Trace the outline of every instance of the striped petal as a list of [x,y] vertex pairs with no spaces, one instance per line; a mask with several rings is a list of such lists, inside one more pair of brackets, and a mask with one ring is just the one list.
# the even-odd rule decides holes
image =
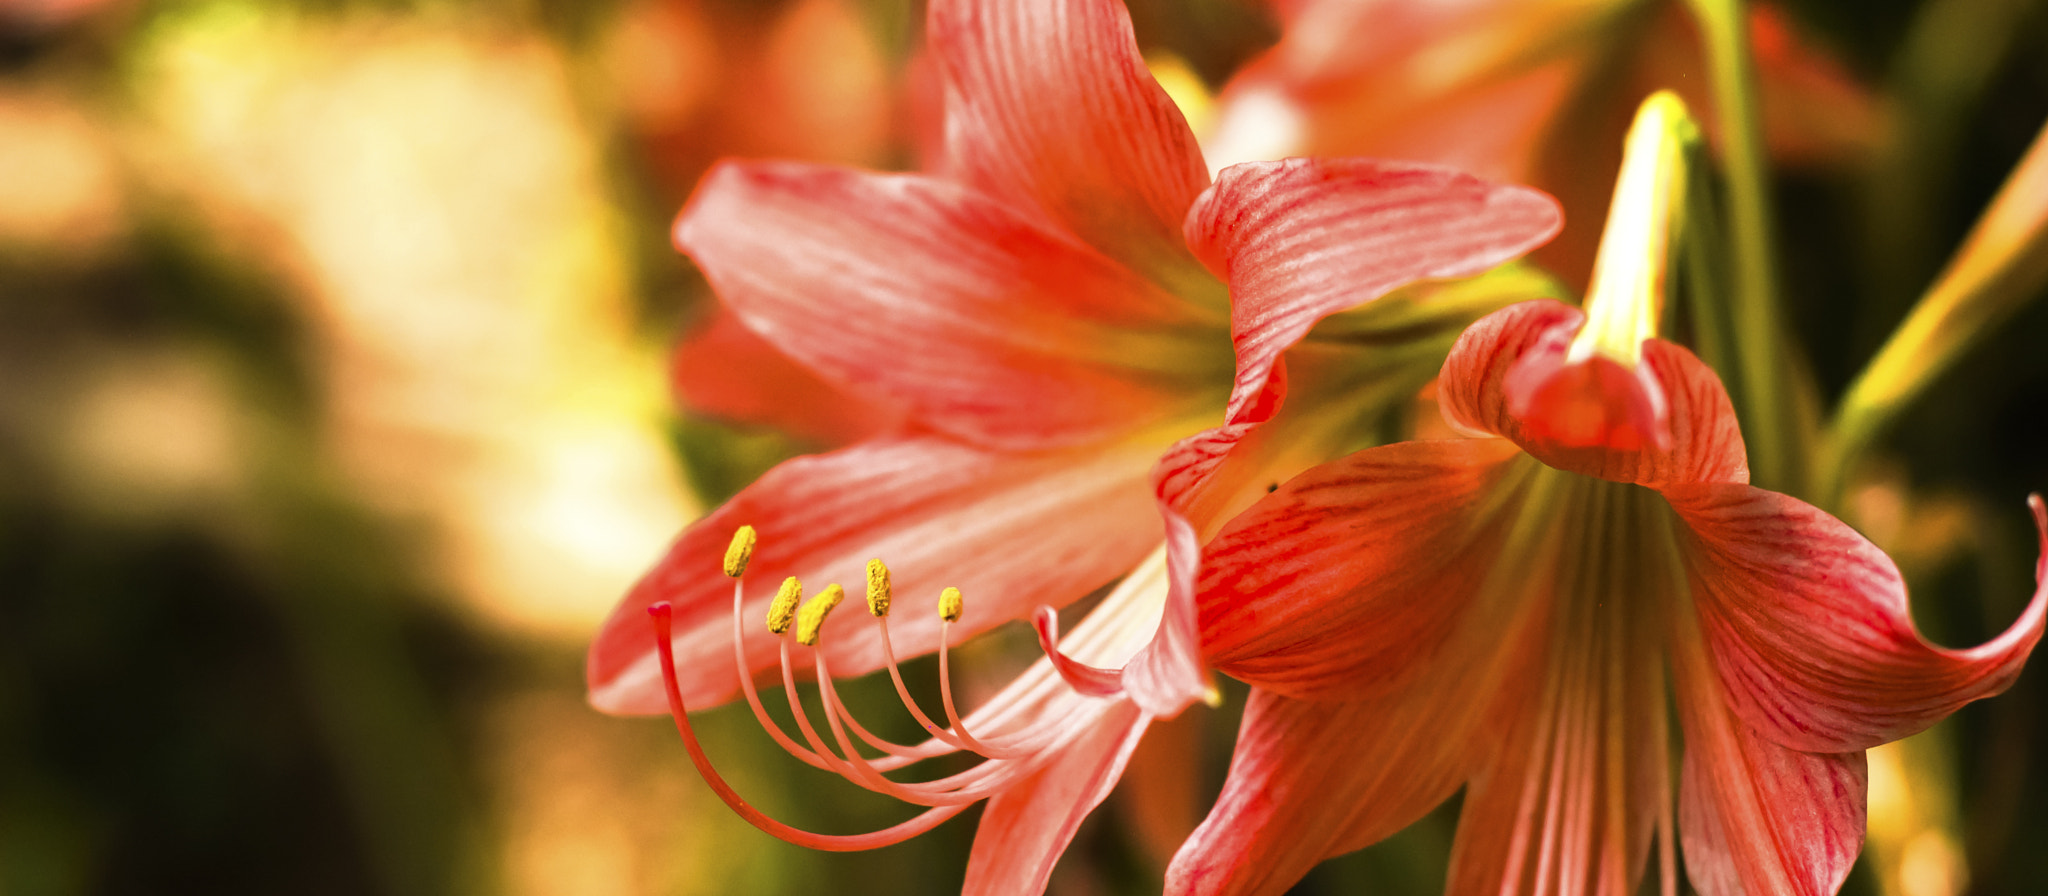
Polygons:
[[1682,621],[1674,638],[1673,666],[1686,745],[1680,787],[1680,825],[1687,876],[1703,896],[1743,896],[1747,894],[1781,894],[1785,896],[1831,896],[1839,890],[1861,848],[1864,833],[1867,771],[1863,752],[1813,753],[1785,748],[1742,722],[1726,704],[1704,643]]
[[927,27],[929,43],[946,88],[948,168],[960,180],[1036,214],[1165,285],[1183,284],[1200,274],[1181,239],[1180,222],[1209,179],[1194,137],[1177,107],[1149,73],[1138,50],[1125,5],[1114,0],[932,0]]
[[1230,285],[1237,373],[1228,422],[1251,422],[1271,415],[1269,380],[1280,356],[1325,316],[1364,304],[1416,280],[1474,275],[1511,259],[1548,240],[1561,225],[1561,213],[1549,196],[1527,188],[1492,185],[1451,169],[1428,165],[1363,159],[1294,159],[1237,165],[1225,170],[1189,213],[1186,228],[1188,243],[1207,266]]
[[882,175],[798,163],[727,163],[710,174],[676,223],[675,242],[702,267],[722,301],[756,333],[835,384],[880,395],[909,409],[918,422],[983,444],[1020,450],[1071,444],[1129,432],[1219,401],[1231,362],[1220,341],[1221,320],[1161,291],[1086,246],[1030,221],[998,202],[952,182],[914,175]]
[[2041,635],[2048,602],[2048,520],[2038,497],[2032,503],[2045,550],[2035,593],[2019,620],[1996,638],[1972,649],[1952,650],[1930,645],[1914,628],[1901,575],[1887,556],[1845,524],[1796,499],[1741,484],[1684,486],[1664,493],[1686,523],[1689,569],[1705,639],[1712,651],[1718,678],[1736,714],[1775,743],[1797,750],[1835,753],[1861,750],[1917,733],[1971,701],[2000,693],[2013,683]]
[[1202,643],[1215,667],[1254,685],[1299,698],[1358,698],[1392,690],[1414,679],[1467,615],[1500,552],[1521,490],[1509,487],[1534,466],[1509,463],[1518,455],[1511,443],[1489,439],[1402,443],[1369,449],[1302,474],[1236,518],[1207,545],[1198,593]]
[[1165,893],[1184,896],[1280,896],[1323,859],[1370,845],[1413,823],[1457,790],[1469,759],[1459,745],[1473,744],[1474,713],[1458,711],[1470,703],[1420,689],[1369,700],[1310,703],[1255,689],[1246,708],[1225,786],[1204,822],[1183,845],[1168,870]]
[[978,896],[1035,896],[1044,892],[1053,868],[1085,817],[1110,794],[1148,726],[1149,718],[1127,702],[1095,703],[1077,711],[1091,715],[1089,732],[1063,745],[1059,757],[1037,772],[990,799],[980,821],[966,871],[963,893]]
[[895,428],[904,412],[877,397],[864,396],[827,382],[749,330],[730,312],[722,308],[715,310],[710,320],[679,343],[671,355],[670,376],[678,401],[690,412],[733,422],[768,426],[826,446],[844,445]]

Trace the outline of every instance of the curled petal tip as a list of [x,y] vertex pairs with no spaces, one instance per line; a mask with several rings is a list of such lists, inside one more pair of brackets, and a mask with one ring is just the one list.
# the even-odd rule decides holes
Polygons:
[[1102,669],[1068,658],[1059,648],[1058,613],[1053,607],[1041,605],[1034,614],[1033,621],[1043,651],[1057,672],[1075,692],[1088,696],[1107,697],[1119,695],[1123,692],[1121,670]]

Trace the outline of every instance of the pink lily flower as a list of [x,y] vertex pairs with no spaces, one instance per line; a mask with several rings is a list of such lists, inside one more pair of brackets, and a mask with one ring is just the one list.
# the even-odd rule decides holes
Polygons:
[[[1224,792],[1169,870],[1169,893],[1280,893],[1321,859],[1384,839],[1464,787],[1448,893],[1636,893],[1655,843],[1662,892],[1676,893],[1679,844],[1691,883],[1703,894],[1833,894],[1863,842],[1866,749],[1911,734],[2012,683],[2042,633],[2048,598],[2048,507],[2031,499],[2044,550],[2033,598],[2012,628],[1981,646],[1955,651],[1930,645],[1914,631],[1901,578],[1889,558],[1845,524],[1794,498],[1751,487],[1738,423],[1719,378],[1687,350],[1653,336],[1661,310],[1671,185],[1685,182],[1675,144],[1657,139],[1682,112],[1669,96],[1651,100],[1633,134],[1585,312],[1549,300],[1519,304],[1485,317],[1459,338],[1438,380],[1445,421],[1471,438],[1407,442],[1364,450],[1302,474],[1234,519],[1206,547],[1198,588],[1200,640],[1214,668],[1254,685]],[[1684,756],[1674,792],[1669,759],[1680,734]]]
[[[787,840],[823,849],[868,849],[913,836],[977,801],[988,800],[967,875],[970,892],[1037,892],[1082,817],[1105,796],[1148,723],[1211,693],[1196,643],[1192,583],[1197,541],[1269,482],[1333,455],[1361,413],[1406,399],[1470,313],[1378,297],[1417,280],[1474,275],[1538,245],[1559,227],[1555,203],[1532,189],[1493,186],[1440,167],[1357,160],[1271,162],[1230,168],[1214,185],[1182,116],[1146,71],[1117,0],[935,0],[928,11],[931,54],[948,99],[946,163],[938,174],[879,174],[813,164],[727,161],[709,175],[676,223],[675,242],[700,264],[735,320],[824,381],[902,413],[903,420],[845,448],[784,463],[689,530],[614,612],[589,652],[590,701],[610,713],[672,712],[704,776],[746,820]],[[792,756],[929,811],[887,831],[841,836],[799,831],[760,814],[723,783],[689,731],[688,711],[744,696]],[[1048,610],[1037,619],[1050,657],[973,713],[957,713],[945,664],[947,646],[1042,607],[1057,607],[1114,582],[1115,590],[1062,641]],[[901,745],[875,737],[832,696],[833,677],[890,669],[905,705],[931,738]],[[760,708],[757,677],[794,685],[804,664],[827,694],[823,727],[798,713],[801,740],[775,728]],[[943,714],[926,714],[894,675],[896,655],[940,652]],[[869,619],[825,618],[844,593],[835,584],[799,606],[801,587],[856,576],[874,559]],[[959,775],[913,783],[887,774],[923,759],[961,751],[987,760]],[[941,612],[890,615],[893,594],[941,594]],[[1278,413],[1288,382],[1319,399],[1315,416]],[[731,584],[711,572],[733,531],[751,533],[734,547]],[[1226,423],[1180,444],[1169,467],[1152,469],[1177,438]],[[855,740],[884,755],[863,759]]]

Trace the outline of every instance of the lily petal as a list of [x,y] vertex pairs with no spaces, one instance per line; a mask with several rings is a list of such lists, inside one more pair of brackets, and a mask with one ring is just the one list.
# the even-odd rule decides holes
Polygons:
[[1034,896],[1044,891],[1054,866],[1086,816],[1110,794],[1151,720],[1127,702],[1096,703],[1080,711],[1096,716],[1086,723],[1094,730],[1062,748],[1060,758],[989,800],[980,822],[966,872],[963,893],[975,896]]
[[1167,592],[1160,622],[1152,638],[1123,669],[1122,684],[1126,695],[1150,715],[1169,719],[1196,700],[1213,700],[1216,694],[1204,661],[1194,597],[1196,571],[1202,556],[1192,525],[1163,502],[1159,508],[1167,532],[1166,557]]
[[1402,687],[1416,677],[1465,616],[1506,536],[1502,507],[1519,491],[1502,487],[1521,465],[1509,465],[1519,452],[1503,439],[1405,442],[1362,451],[1299,476],[1233,520],[1206,548],[1198,595],[1202,643],[1216,668],[1260,687],[1301,698],[1372,695]]
[[[1144,481],[1151,453],[1141,446],[1036,455],[994,455],[932,437],[909,437],[869,443],[783,463],[704,519],[685,530],[660,564],[638,583],[601,629],[589,655],[587,673],[591,703],[610,713],[664,713],[658,666],[643,621],[645,607],[662,599],[673,603],[683,699],[697,709],[731,698],[739,687],[731,645],[731,583],[717,568],[732,532],[743,523],[757,527],[760,541],[748,570],[746,645],[750,667],[757,672],[778,665],[777,640],[758,624],[777,583],[794,574],[814,591],[832,580],[859,581],[869,557],[888,560],[901,601],[956,585],[967,595],[967,614],[951,627],[957,640],[1028,614],[1038,604],[1060,604],[1117,578],[1155,548],[1161,537],[1155,506]],[[879,631],[845,616],[822,641],[832,667],[846,676],[881,668]],[[899,614],[890,625],[897,652],[908,655],[935,648],[940,619],[928,612]]]
[[764,425],[828,446],[842,445],[892,429],[902,418],[903,410],[830,384],[746,328],[735,315],[719,307],[709,321],[679,343],[672,354],[670,373],[678,401],[691,412],[739,423]]
[[1451,896],[1543,892],[1614,896],[1633,896],[1638,890],[1658,813],[1670,811],[1666,690],[1654,608],[1659,604],[1650,588],[1631,587],[1616,594],[1629,600],[1591,601],[1586,593],[1558,602],[1548,625],[1536,627],[1521,648],[1525,658],[1506,679],[1487,710],[1486,760],[1467,786],[1446,891]]
[[1722,704],[1701,646],[1695,643],[1674,656],[1686,742],[1680,789],[1680,828],[1688,879],[1705,896],[1738,896],[1765,893],[1789,896],[1831,896],[1839,890],[1860,850],[1865,827],[1867,771],[1863,752],[1809,753],[1782,747],[1743,723]]
[[1230,284],[1237,375],[1227,420],[1245,423],[1272,403],[1259,401],[1277,359],[1325,316],[1363,304],[1415,280],[1472,275],[1524,253],[1557,233],[1562,213],[1548,196],[1528,188],[1494,185],[1442,166],[1363,159],[1293,159],[1236,165],[1223,171],[1187,214],[1187,242],[1212,272]]
[[699,263],[725,303],[755,332],[831,381],[893,398],[909,408],[922,423],[983,443],[1020,450],[1066,444],[1134,430],[1218,397],[1188,383],[1209,376],[1220,394],[1230,359],[1214,346],[1220,319],[1158,289],[1085,246],[1027,220],[996,201],[955,183],[916,175],[883,175],[799,163],[726,163],[709,175],[676,223],[675,242]]
[[1180,849],[1168,871],[1165,892],[1177,896],[1279,896],[1323,859],[1367,846],[1414,822],[1457,790],[1469,760],[1460,746],[1471,742],[1470,732],[1454,718],[1469,701],[1448,698],[1437,689],[1419,689],[1370,700],[1309,703],[1255,688],[1247,705],[1225,787],[1204,822]]
[[1180,220],[1209,179],[1196,141],[1179,109],[1152,77],[1139,54],[1126,8],[1117,0],[933,0],[928,15],[928,40],[947,88],[947,147],[951,172],[967,183],[1032,210],[1141,272],[1171,285],[1197,272],[1180,237]]
[[1519,418],[1516,412],[1541,413],[1559,408],[1556,402],[1536,404],[1531,410],[1512,407],[1509,379],[1529,369],[1522,364],[1532,357],[1559,355],[1585,319],[1577,309],[1550,300],[1517,304],[1481,319],[1462,335],[1444,364],[1439,389],[1445,420],[1460,431],[1506,437],[1548,465],[1583,475],[1656,487],[1693,482],[1747,482],[1748,472],[1739,427],[1725,389],[1711,369],[1682,347],[1655,338],[1644,342],[1638,370],[1661,391],[1669,425],[1669,450],[1648,443],[1632,448],[1566,445],[1544,435],[1568,427]]
[[[1834,753],[1861,750],[1917,733],[1970,701],[1998,694],[2010,686],[2043,633],[2044,610],[2048,610],[2048,566],[2037,567],[2037,590],[2019,620],[1992,641],[1963,651],[1932,646],[1917,633],[1910,616],[1903,580],[1888,557],[1851,528],[1816,508],[1784,495],[1729,483],[1666,489],[1665,496],[1686,523],[1689,566],[1703,631],[1721,684],[1738,716],[1776,743],[1797,750]],[[2037,497],[2032,503],[2048,565],[2048,520]]]

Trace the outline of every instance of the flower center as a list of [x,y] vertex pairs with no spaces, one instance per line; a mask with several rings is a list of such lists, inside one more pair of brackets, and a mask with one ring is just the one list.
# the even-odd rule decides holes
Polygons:
[[1656,831],[1664,877],[1671,878],[1673,797],[1669,768],[1672,746],[1664,662],[1669,613],[1683,612],[1684,574],[1671,527],[1672,511],[1653,490],[1546,468],[1530,478],[1519,559],[1508,567],[1524,572],[1508,592],[1527,602],[1535,625],[1520,667],[1503,678],[1500,706],[1521,708],[1507,714],[1501,765],[1478,799],[1511,807],[1515,820],[1505,876],[1520,883],[1519,891],[1577,893],[1628,891]]

